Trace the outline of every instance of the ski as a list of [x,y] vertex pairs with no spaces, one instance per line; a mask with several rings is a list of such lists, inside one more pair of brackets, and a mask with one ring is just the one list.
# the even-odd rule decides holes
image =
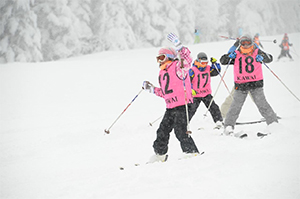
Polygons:
[[[241,125],[254,124],[259,123],[266,122],[266,120],[267,119],[263,118],[260,120],[253,121],[243,122],[236,122],[236,125]],[[281,117],[277,116],[278,121],[279,119],[283,119]]]
[[[200,154],[185,157],[179,158],[177,159],[179,160],[188,159],[194,157],[202,156],[205,152],[203,151],[199,153]],[[142,165],[149,165],[154,163],[156,162],[150,163],[151,162],[147,162],[143,164],[137,163],[136,163],[131,166],[135,167],[138,167]],[[125,167],[121,166],[118,168],[121,170],[125,170]],[[163,162],[167,162],[168,156],[167,156],[166,160]],[[161,163],[163,163],[162,161]]]
[[236,122],[236,125],[241,125],[254,124],[259,123],[266,122],[266,119],[262,118],[263,119],[255,121],[241,122]]
[[[261,139],[268,135],[269,134],[261,133],[263,132],[258,132],[257,131],[256,136]],[[239,135],[235,137],[237,137],[241,139],[243,139],[248,138],[248,134],[246,133],[242,133]]]
[[263,138],[269,134],[267,134],[259,132],[257,133],[257,137],[262,138]]

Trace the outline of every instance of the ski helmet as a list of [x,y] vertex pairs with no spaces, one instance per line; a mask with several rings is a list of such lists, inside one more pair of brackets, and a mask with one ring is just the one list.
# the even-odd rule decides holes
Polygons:
[[241,37],[240,40],[240,45],[243,46],[252,46],[253,45],[253,41],[251,37],[249,35],[245,35]]
[[199,54],[198,52],[197,59],[194,63],[200,71],[204,71],[205,70],[208,63],[208,59],[207,55],[203,52],[200,52]]
[[199,62],[201,60],[207,62],[205,61],[209,62],[208,61],[207,55],[203,52],[199,52],[201,53],[198,53],[197,58]]
[[172,60],[176,58],[177,56],[177,52],[175,51],[176,50],[170,47],[164,47],[160,49],[156,58],[157,58],[157,61],[162,62],[167,61],[165,60],[170,59]]

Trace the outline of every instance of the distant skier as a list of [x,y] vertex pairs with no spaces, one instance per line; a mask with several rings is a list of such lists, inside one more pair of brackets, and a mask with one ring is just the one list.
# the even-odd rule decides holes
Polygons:
[[[175,136],[179,140],[183,152],[189,155],[195,155],[199,154],[198,150],[191,136],[187,134],[187,120],[185,104],[188,103],[189,108],[193,101],[190,78],[188,73],[192,60],[189,49],[183,46],[177,37],[172,41],[176,48],[166,47],[160,49],[156,58],[160,69],[158,81],[159,80],[160,87],[154,87],[149,81],[144,81],[143,85],[144,89],[156,95],[165,99],[166,105],[166,110],[163,118],[157,131],[157,136],[153,146],[155,155],[150,158],[149,162],[154,162],[159,161],[163,162],[167,160],[168,145],[171,131],[174,129]],[[177,57],[178,52],[183,61],[180,61]],[[185,81],[186,93],[184,92],[183,81]],[[182,66],[184,71],[182,73]]]
[[194,44],[196,44],[200,43],[200,30],[199,29],[195,29],[195,33],[194,31],[195,37]]
[[234,64],[234,75],[235,91],[233,97],[233,101],[226,116],[224,126],[224,135],[233,135],[238,136],[234,130],[235,125],[241,111],[243,105],[249,92],[251,93],[253,100],[262,116],[266,119],[267,126],[274,123],[278,123],[277,117],[271,106],[270,106],[265,97],[263,87],[263,82],[262,61],[269,63],[273,60],[272,55],[266,53],[256,47],[253,43],[253,41],[250,36],[246,35],[240,38],[240,46],[234,51],[230,53],[223,55],[220,60],[221,64],[225,65],[230,64]]
[[259,33],[256,33],[253,39],[254,42],[257,46],[262,48],[263,50],[263,45],[261,43],[259,39]]
[[288,56],[292,62],[293,60],[293,59],[289,52],[290,46],[294,45],[291,43],[289,43],[289,39],[287,33],[285,33],[281,43],[279,46],[281,48],[281,52],[279,56],[278,55],[278,59],[277,61],[281,60],[280,59],[280,58],[285,57],[287,57]]
[[219,129],[223,126],[222,123],[223,119],[218,105],[216,104],[214,100],[212,102],[213,96],[210,94],[212,93],[211,84],[211,76],[217,76],[221,70],[221,66],[220,65],[215,58],[211,58],[211,66],[207,64],[209,61],[207,56],[204,52],[200,52],[197,56],[197,59],[194,61],[193,66],[189,71],[190,76],[192,84],[192,90],[194,98],[194,102],[192,105],[190,116],[191,118],[195,114],[201,102],[202,101],[209,110],[212,116],[214,121],[216,124],[215,128]]

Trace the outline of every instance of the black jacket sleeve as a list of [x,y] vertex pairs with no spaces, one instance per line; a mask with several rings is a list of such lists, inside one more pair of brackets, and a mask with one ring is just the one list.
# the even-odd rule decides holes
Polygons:
[[234,64],[235,59],[231,59],[229,58],[229,54],[225,54],[220,58],[220,62],[222,65],[233,64]]
[[270,54],[268,54],[259,49],[258,52],[258,54],[262,56],[264,58],[263,61],[263,62],[268,63],[272,62],[273,60],[273,56]]

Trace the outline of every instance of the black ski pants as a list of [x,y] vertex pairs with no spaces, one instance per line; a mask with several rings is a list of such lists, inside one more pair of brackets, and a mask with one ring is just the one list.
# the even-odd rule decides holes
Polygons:
[[187,122],[186,111],[185,106],[181,106],[171,109],[167,109],[157,131],[157,137],[155,141],[154,142],[153,147],[156,154],[163,155],[167,153],[168,149],[168,145],[171,131],[174,129],[174,134],[175,132],[176,137],[179,141],[183,152],[188,153],[199,153],[199,152],[192,138],[192,137],[187,134],[186,135],[187,129]]
[[[202,100],[203,102],[208,109],[210,103],[212,99],[213,98],[211,94],[210,94],[204,97],[196,97],[192,100],[194,100],[194,102],[191,106],[190,114],[190,118],[192,118],[196,112]],[[212,103],[209,109],[209,111],[211,114],[214,121],[215,122],[219,121],[223,121],[223,120],[219,106],[214,102],[216,101],[212,101]]]
[[289,52],[289,50],[283,50],[282,48],[280,55],[279,54],[278,59],[282,58],[283,57],[288,57],[292,59],[292,57]]

